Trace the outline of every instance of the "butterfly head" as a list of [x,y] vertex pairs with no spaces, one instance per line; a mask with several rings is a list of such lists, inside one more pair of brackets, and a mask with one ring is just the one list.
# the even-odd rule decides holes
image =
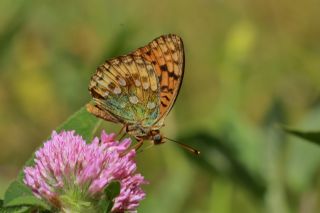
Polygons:
[[163,139],[163,136],[161,135],[159,130],[152,130],[150,133],[150,138],[153,142],[155,145],[161,144],[165,142]]

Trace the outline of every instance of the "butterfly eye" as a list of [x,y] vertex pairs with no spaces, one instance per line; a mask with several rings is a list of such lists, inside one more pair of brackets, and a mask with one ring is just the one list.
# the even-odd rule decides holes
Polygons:
[[154,145],[155,144],[161,144],[162,142],[162,136],[159,134],[157,134],[153,136]]

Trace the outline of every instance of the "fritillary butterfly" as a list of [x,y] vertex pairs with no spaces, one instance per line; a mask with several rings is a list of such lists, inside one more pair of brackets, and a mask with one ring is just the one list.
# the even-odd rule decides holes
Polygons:
[[[96,116],[105,120],[123,124],[125,129],[128,134],[134,136],[141,144],[145,140],[151,140],[155,144],[160,144],[165,142],[164,138],[160,133],[160,129],[164,124],[164,120],[172,108],[174,104],[180,89],[184,72],[184,49],[182,39],[176,35],[170,34],[158,37],[145,46],[125,55],[110,59],[97,68],[96,72],[91,78],[89,86],[89,90],[93,98],[93,103],[87,104],[87,110]],[[190,148],[194,152],[199,152]]]

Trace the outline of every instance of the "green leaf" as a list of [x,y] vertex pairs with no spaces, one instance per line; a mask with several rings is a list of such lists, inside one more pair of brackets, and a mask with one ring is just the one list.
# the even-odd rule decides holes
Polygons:
[[32,212],[31,209],[33,207],[23,206],[19,206],[15,207],[0,207],[0,213],[30,213]]
[[37,206],[43,209],[50,209],[50,208],[45,202],[34,196],[31,190],[24,184],[18,181],[14,181],[9,187],[6,192],[5,195],[3,205],[4,207],[23,206],[27,205],[30,206]]
[[283,127],[284,130],[288,133],[299,137],[315,144],[320,145],[320,131],[306,131],[298,130],[287,127]]
[[104,192],[105,194],[105,199],[100,200],[99,204],[98,205],[102,212],[110,212],[114,204],[114,198],[115,198],[120,194],[120,190],[121,186],[119,182],[112,182],[105,188]]
[[32,195],[32,191],[24,184],[20,182],[16,181],[13,181],[8,188],[5,193],[4,200],[4,206],[9,206],[9,205],[13,199],[14,200],[17,196],[30,196]]

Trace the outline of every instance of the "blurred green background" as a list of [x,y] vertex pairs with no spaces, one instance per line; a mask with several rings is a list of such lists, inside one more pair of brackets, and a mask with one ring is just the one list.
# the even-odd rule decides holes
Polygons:
[[[32,153],[60,123],[90,100],[87,88],[90,76],[95,72],[95,68],[107,58],[123,54],[142,46],[161,34],[175,33],[181,36],[185,42],[186,62],[184,82],[176,105],[166,120],[165,135],[200,149],[202,153],[198,158],[186,152],[172,142],[146,150],[138,156],[139,171],[151,182],[146,188],[147,198],[141,203],[140,212],[170,213],[185,212],[235,213],[240,212],[253,213],[260,212],[275,213],[300,212],[307,213],[320,212],[320,148],[315,145],[285,134],[279,124],[308,129],[320,129],[320,20],[319,16],[320,0],[294,1],[265,1],[247,0],[237,1],[215,0],[182,1],[102,0],[80,1],[1,0],[0,5],[0,191],[1,198],[6,188]],[[109,131],[117,131],[121,126],[104,122],[102,127]]]

